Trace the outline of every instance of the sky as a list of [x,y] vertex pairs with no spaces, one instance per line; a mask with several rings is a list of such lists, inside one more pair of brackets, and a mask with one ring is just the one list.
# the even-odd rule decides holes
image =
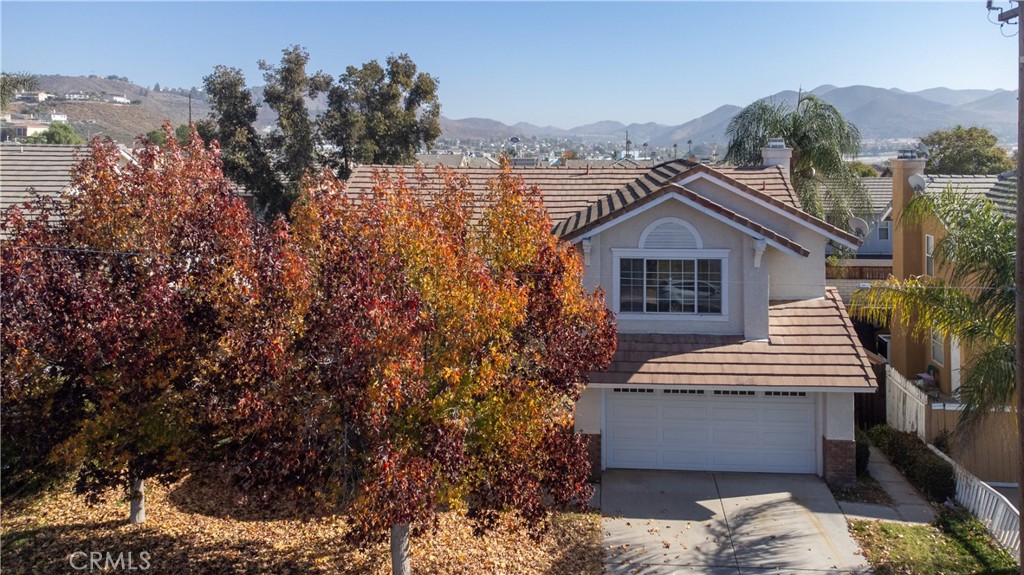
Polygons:
[[[1017,86],[1017,25],[1000,27],[982,0],[913,2],[375,2],[27,2],[0,0],[0,67],[4,71],[26,71],[37,74],[124,76],[142,86],[197,87],[218,63],[242,69],[250,85],[263,84],[257,61],[279,62],[282,49],[298,43],[310,53],[310,69],[338,76],[348,66],[407,52],[420,69],[438,78],[442,114],[453,119],[475,117],[569,128],[601,120],[678,125],[727,104],[742,106],[782,90],[811,89],[821,85],[866,85],[915,91],[935,87],[993,89]],[[996,0],[995,5],[1009,8],[1009,0]]]

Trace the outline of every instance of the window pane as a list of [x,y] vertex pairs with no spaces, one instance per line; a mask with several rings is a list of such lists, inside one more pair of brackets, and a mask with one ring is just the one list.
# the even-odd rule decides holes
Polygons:
[[643,259],[620,259],[620,312],[640,312],[644,311],[643,300],[644,291],[643,264]]
[[722,277],[721,260],[698,260],[697,264],[696,303],[697,313],[722,314]]

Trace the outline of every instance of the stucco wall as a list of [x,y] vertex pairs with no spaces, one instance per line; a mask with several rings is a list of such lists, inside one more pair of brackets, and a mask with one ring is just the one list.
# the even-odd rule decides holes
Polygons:
[[597,234],[591,236],[591,265],[586,269],[588,282],[599,283],[604,287],[609,307],[616,311],[613,300],[616,290],[613,248],[638,249],[641,235],[650,224],[661,218],[674,217],[683,219],[694,227],[702,239],[702,250],[729,250],[727,273],[727,322],[716,319],[708,321],[697,317],[681,315],[664,315],[650,319],[636,319],[619,316],[618,321],[619,331],[625,333],[686,333],[743,334],[743,264],[745,259],[742,251],[745,236],[740,232],[674,199],[673,198]]
[[601,434],[601,390],[593,388],[586,388],[581,395],[576,404],[575,423],[574,427],[577,432],[585,434]]
[[853,395],[849,393],[825,393],[821,395],[825,405],[824,413],[825,417],[823,428],[825,440],[853,440],[855,427],[854,416],[854,402]]

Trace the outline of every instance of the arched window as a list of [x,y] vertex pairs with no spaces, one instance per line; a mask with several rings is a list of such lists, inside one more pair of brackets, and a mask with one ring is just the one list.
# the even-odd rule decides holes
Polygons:
[[667,217],[655,221],[646,228],[641,235],[638,248],[643,249],[702,249],[702,241],[700,236],[691,224],[679,218]]

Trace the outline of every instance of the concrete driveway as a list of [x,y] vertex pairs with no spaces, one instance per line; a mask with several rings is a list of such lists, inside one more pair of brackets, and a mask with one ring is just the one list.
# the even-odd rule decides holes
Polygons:
[[848,532],[845,518],[822,478],[808,475],[610,470],[603,474],[600,493],[603,517],[605,574],[675,574],[740,575],[754,574],[795,574],[802,575],[868,573],[868,566]]

